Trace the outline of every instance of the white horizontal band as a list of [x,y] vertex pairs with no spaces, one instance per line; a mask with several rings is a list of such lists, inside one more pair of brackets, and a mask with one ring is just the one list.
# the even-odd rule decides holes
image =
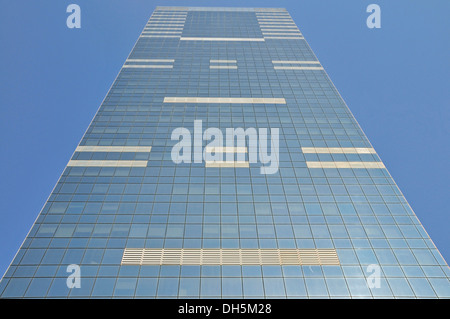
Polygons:
[[180,38],[180,35],[141,35],[141,38]]
[[176,60],[172,59],[127,59],[126,62],[173,62]]
[[143,29],[145,30],[143,31],[156,30],[168,30],[181,31],[184,29],[181,27],[148,27]]
[[165,20],[169,21],[178,20],[186,20],[186,16],[152,16],[150,19],[150,21],[159,20]]
[[146,25],[145,29],[146,28],[155,27],[184,27],[184,24],[179,24],[163,23],[153,23]]
[[204,37],[181,37],[180,40],[187,41],[242,41],[259,42],[264,41],[264,38],[228,38]]
[[184,22],[176,21],[171,22],[157,21],[151,21],[147,23],[146,27],[149,27],[157,25],[177,26],[183,26],[183,28],[185,24]]
[[142,34],[176,34],[181,35],[182,33],[182,31],[174,31],[158,30],[150,30],[148,31],[143,31]]
[[287,18],[291,19],[293,18],[289,15],[282,14],[278,15],[270,14],[256,14],[256,17],[257,19],[262,18]]
[[210,97],[164,97],[164,103],[227,103],[250,104],[286,104],[285,98],[233,98],[227,97],[223,98],[217,97],[216,98]]
[[237,63],[237,61],[235,60],[210,60],[210,63]]
[[75,151],[78,152],[151,152],[151,146],[78,146]]
[[153,68],[168,69],[172,69],[173,67],[173,65],[140,65],[126,64],[128,65],[123,65],[123,68]]
[[272,63],[276,64],[280,63],[278,64],[320,64],[320,62],[318,61],[304,61],[294,60],[296,61],[289,60],[291,61],[285,60],[272,60]]
[[222,66],[214,65],[210,65],[210,69],[236,69],[239,67],[235,66],[230,66],[220,65]]
[[385,168],[384,164],[381,162],[323,162],[307,161],[306,163],[308,168],[352,168],[359,169],[357,168],[370,169],[381,169]]
[[255,15],[258,16],[267,16],[265,15],[270,16],[290,16],[289,13],[285,12],[255,12]]
[[121,262],[122,265],[340,265],[340,261],[335,249],[172,249],[142,248],[125,248]]
[[218,168],[222,168],[220,167],[227,168],[245,168],[249,167],[249,162],[245,161],[205,161],[205,167]]
[[70,160],[68,164],[66,165],[69,167],[146,167],[148,161],[144,161],[122,160]]
[[299,66],[274,66],[274,69],[277,70],[323,70],[323,67],[317,67]]
[[186,16],[154,16],[156,17],[151,17],[149,21],[146,23],[157,22],[167,22],[184,23],[186,20]]
[[331,148],[323,147],[302,147],[302,152],[305,153],[331,154],[374,154],[376,153],[374,149],[372,148],[362,148],[344,147],[346,148],[338,147],[329,147]]

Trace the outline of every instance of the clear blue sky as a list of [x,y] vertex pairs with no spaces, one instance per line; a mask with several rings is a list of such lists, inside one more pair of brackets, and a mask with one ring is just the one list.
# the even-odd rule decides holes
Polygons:
[[[450,262],[449,161],[450,80],[450,0],[421,1],[401,0],[394,1],[364,0],[226,1],[67,0],[14,1],[0,0],[0,127],[0,275],[3,274],[33,223],[121,67],[146,22],[156,5],[224,6],[285,7],[289,11],[341,94],[429,234],[446,260]],[[74,2],[82,7],[82,28],[75,30],[66,28],[66,6]],[[382,12],[382,28],[377,30],[368,29],[365,22],[368,15],[366,8],[369,3],[380,4]]]

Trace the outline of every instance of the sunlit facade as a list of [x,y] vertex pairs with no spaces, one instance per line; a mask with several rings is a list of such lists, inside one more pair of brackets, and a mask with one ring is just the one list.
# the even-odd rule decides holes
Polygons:
[[[157,7],[153,13],[35,223],[0,283],[0,296],[4,298],[296,298],[450,298],[449,268],[427,234],[289,14],[285,9],[249,8]],[[232,161],[210,161],[202,159],[208,144],[204,131],[215,127],[225,135],[226,129],[266,129],[270,132],[279,131],[278,150],[269,147],[268,153],[276,157],[276,171],[263,173],[264,156],[252,163],[250,145],[216,147],[213,154],[232,155]],[[179,127],[190,133],[192,140],[192,161],[178,163],[172,152],[180,140],[172,134]],[[200,135],[193,126],[201,120]]]

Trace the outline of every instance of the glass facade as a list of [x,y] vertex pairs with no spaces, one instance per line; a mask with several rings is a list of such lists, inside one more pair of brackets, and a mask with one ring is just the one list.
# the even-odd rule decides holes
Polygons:
[[[144,29],[35,223],[0,283],[0,296],[4,298],[126,298],[450,298],[449,268],[413,212],[297,27],[285,9],[157,7]],[[251,153],[246,144],[242,152],[245,160],[226,163],[194,160],[210,142],[201,136],[207,128],[216,128],[225,133],[228,128],[279,129],[279,148],[277,154],[277,170],[265,175],[260,168],[267,164],[250,162]],[[172,153],[179,140],[171,135],[178,128],[185,128],[201,146],[192,148],[192,161],[176,162]],[[214,152],[238,157],[239,148],[227,146]],[[202,123],[202,131],[195,133],[195,121]],[[69,270],[68,265],[79,266],[79,273]]]

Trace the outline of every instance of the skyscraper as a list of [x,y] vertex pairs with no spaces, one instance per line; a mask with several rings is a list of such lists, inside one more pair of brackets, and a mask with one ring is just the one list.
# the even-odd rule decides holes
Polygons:
[[249,8],[158,7],[153,13],[58,182],[0,284],[0,297],[51,298],[81,297],[204,298],[236,297],[241,298],[357,298],[450,298],[449,269],[288,13],[285,9]]

